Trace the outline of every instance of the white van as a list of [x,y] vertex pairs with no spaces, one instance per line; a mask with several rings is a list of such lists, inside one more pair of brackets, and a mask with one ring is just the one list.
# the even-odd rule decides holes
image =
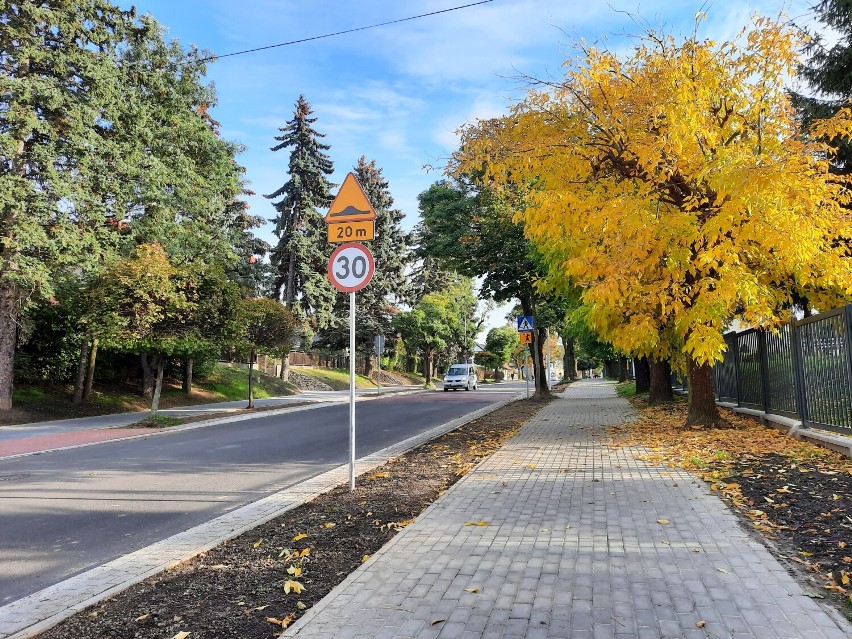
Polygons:
[[468,391],[477,389],[477,378],[475,364],[459,363],[457,364],[452,364],[447,370],[444,376],[444,381],[443,390],[447,391],[451,389],[459,389],[463,388]]

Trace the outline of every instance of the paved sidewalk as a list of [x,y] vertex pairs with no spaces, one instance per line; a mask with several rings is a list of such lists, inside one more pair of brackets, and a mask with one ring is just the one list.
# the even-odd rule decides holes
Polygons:
[[743,638],[852,638],[852,625],[810,597],[761,544],[744,531],[722,501],[684,471],[653,466],[636,458],[642,451],[610,448],[603,443],[602,427],[632,418],[630,404],[616,396],[612,383],[588,380],[571,385],[561,398],[546,407],[497,453],[477,467],[286,632],[284,637],[370,639],[425,637],[509,639],[520,638]]

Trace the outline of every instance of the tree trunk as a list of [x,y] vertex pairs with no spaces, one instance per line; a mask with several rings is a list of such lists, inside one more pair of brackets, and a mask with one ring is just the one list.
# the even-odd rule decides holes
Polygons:
[[281,380],[287,382],[289,381],[290,365],[290,355],[288,352],[282,359],[281,371],[279,376]]
[[431,383],[432,377],[431,352],[427,350],[428,351],[424,351],[423,364],[423,369],[425,380],[425,384],[427,385]]
[[83,398],[84,389],[87,373],[87,364],[89,349],[89,337],[88,332],[82,336],[80,347],[80,352],[78,360],[78,370],[72,400],[73,405],[81,402]]
[[374,367],[373,362],[373,355],[368,350],[365,355],[365,369],[364,376],[369,378],[371,374],[373,367]]
[[623,383],[627,381],[627,358],[624,356],[620,356],[618,359],[618,382]]
[[649,362],[647,357],[634,358],[636,393],[642,393],[650,391],[651,382]]
[[89,349],[88,368],[82,397],[85,401],[90,397],[93,385],[93,380],[99,343],[98,338],[93,338],[90,350]]
[[16,346],[18,310],[17,301],[17,288],[14,283],[5,280],[0,288],[0,410],[8,410],[12,408],[12,397],[14,374],[14,359]]
[[253,368],[255,357],[255,351],[253,348],[250,352],[249,370],[248,387],[248,403],[247,408],[254,408],[253,393]]
[[550,397],[550,392],[548,388],[548,382],[544,359],[544,349],[547,332],[544,328],[536,328],[535,333],[534,345],[535,391],[534,398],[539,399]]
[[194,358],[187,358],[184,362],[183,380],[182,387],[182,392],[188,395],[192,393]]
[[143,373],[142,388],[142,397],[147,398],[151,398],[154,392],[156,368],[158,364],[158,355],[150,355],[147,353],[140,354],[140,361]]
[[294,293],[295,277],[295,247],[291,246],[289,254],[287,278],[286,283],[286,288],[284,292],[284,303],[287,309],[291,309],[295,297]]
[[715,401],[712,377],[712,367],[708,364],[699,364],[687,355],[688,403],[689,407],[685,426],[690,427],[708,428],[719,426],[723,421]]
[[563,378],[572,380],[576,379],[576,360],[574,344],[574,338],[567,335],[561,335],[564,350],[563,361]]
[[160,400],[164,373],[164,366],[165,358],[162,354],[158,354],[154,358],[156,362],[156,379],[154,387],[150,414],[156,414],[158,409]]
[[666,402],[672,401],[673,397],[673,392],[671,384],[671,369],[668,361],[660,361],[649,359],[650,375],[650,383],[649,404],[654,405]]

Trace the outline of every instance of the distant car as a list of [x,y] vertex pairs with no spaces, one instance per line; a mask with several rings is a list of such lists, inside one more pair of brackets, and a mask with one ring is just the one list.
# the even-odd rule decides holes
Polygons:
[[478,384],[475,365],[471,364],[462,363],[460,364],[454,364],[449,367],[444,376],[443,390],[447,391],[451,389],[455,390],[463,388],[469,392],[472,388],[476,391]]

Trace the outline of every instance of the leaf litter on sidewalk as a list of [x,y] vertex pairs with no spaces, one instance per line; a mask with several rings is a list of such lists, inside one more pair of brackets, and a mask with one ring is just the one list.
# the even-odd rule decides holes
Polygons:
[[630,399],[641,415],[636,421],[610,428],[610,445],[640,447],[642,459],[655,464],[686,469],[707,482],[711,490],[726,501],[748,529],[767,542],[768,547],[806,587],[811,596],[828,599],[847,617],[852,618],[852,459],[805,441],[797,440],[752,418],[721,408],[729,428],[703,429],[684,428],[687,406],[682,401],[651,407],[642,396]]

